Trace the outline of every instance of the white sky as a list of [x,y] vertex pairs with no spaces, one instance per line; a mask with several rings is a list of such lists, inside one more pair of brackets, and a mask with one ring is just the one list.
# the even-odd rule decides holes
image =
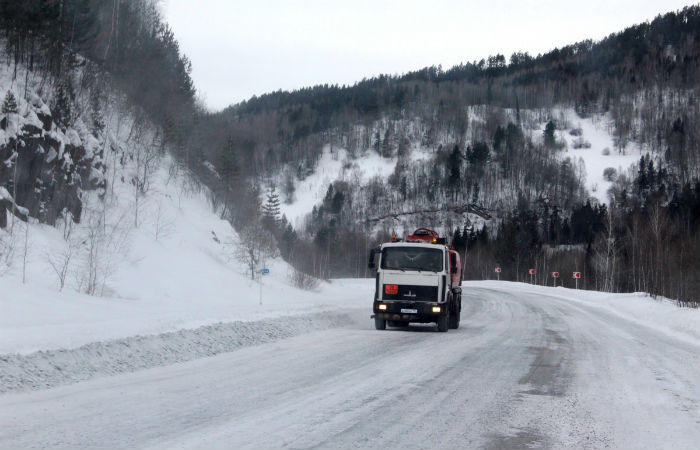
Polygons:
[[457,0],[403,1],[263,0],[164,0],[162,9],[184,52],[193,63],[192,77],[199,94],[209,108],[217,110],[251,97],[279,89],[288,90],[319,84],[351,84],[364,78],[382,74],[400,74],[427,66],[442,64],[443,68],[501,53],[508,58],[515,51],[528,51],[532,56],[586,39],[598,40],[625,27],[652,19],[657,15],[693,4],[690,0],[579,0],[575,2],[562,0]]

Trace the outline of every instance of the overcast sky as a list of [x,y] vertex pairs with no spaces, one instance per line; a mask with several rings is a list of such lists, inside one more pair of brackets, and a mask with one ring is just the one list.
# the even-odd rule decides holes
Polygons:
[[162,9],[184,52],[193,63],[192,77],[199,94],[210,109],[217,110],[257,95],[280,89],[287,90],[318,84],[351,84],[364,78],[382,74],[400,74],[427,66],[440,64],[446,69],[456,64],[476,60],[500,53],[508,57],[515,51],[526,51],[533,55],[586,39],[598,40],[625,27],[652,19],[659,14],[679,9],[694,2],[673,0],[579,0],[574,2],[561,0],[523,0],[403,1],[261,0],[164,0]]

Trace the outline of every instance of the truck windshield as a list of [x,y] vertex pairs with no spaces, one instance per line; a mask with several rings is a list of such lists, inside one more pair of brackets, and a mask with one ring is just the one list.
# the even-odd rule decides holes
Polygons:
[[443,253],[441,249],[436,248],[414,247],[387,247],[382,250],[381,265],[381,269],[406,270],[421,270],[439,272],[443,270]]

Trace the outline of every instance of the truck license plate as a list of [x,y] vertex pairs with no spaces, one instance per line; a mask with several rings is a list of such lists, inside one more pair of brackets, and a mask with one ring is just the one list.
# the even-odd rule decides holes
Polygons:
[[416,314],[417,314],[418,310],[416,309],[401,308],[401,313]]

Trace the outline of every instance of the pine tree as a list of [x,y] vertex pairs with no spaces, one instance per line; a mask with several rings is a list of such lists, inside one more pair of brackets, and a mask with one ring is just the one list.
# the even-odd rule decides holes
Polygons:
[[94,135],[96,136],[103,132],[105,125],[104,117],[103,116],[100,102],[99,93],[97,89],[92,89],[90,98],[91,106],[92,130]]
[[267,225],[272,226],[277,224],[280,220],[280,203],[279,196],[276,191],[276,188],[273,186],[269,188],[269,189],[266,195],[266,199],[265,203],[262,208],[263,220]]
[[16,99],[12,91],[8,90],[2,105],[2,113],[7,115],[8,114],[18,113],[18,107]]
[[54,105],[52,109],[52,113],[55,121],[62,126],[67,127],[71,125],[71,105],[72,89],[69,83],[59,82],[56,88],[54,101]]
[[554,122],[550,120],[546,125],[544,132],[543,131],[544,137],[544,143],[546,148],[550,149],[555,147],[555,134],[556,126]]
[[390,122],[384,135],[384,138],[382,142],[381,148],[381,152],[382,156],[388,158],[392,157],[393,150],[394,130],[393,124]]
[[487,143],[479,141],[475,142],[473,148],[469,148],[467,153],[467,157],[470,164],[478,165],[480,166],[487,162],[490,156],[490,150]]
[[298,237],[292,226],[288,221],[285,215],[283,215],[280,221],[280,228],[281,232],[278,240],[281,254],[285,259],[289,257],[292,253],[295,246],[298,240]]
[[454,201],[455,192],[458,188],[460,184],[461,180],[461,169],[462,157],[461,152],[458,145],[455,145],[452,151],[449,156],[448,165],[449,172],[448,185],[452,193],[453,199]]

